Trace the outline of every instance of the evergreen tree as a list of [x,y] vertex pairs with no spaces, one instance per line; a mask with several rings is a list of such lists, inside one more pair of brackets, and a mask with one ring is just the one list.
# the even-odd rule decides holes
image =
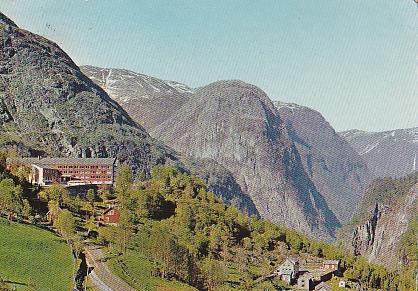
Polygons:
[[205,280],[205,285],[209,291],[220,290],[221,287],[224,283],[226,279],[226,270],[224,265],[222,262],[212,259],[208,258],[208,259],[203,260],[201,267]]
[[133,176],[132,172],[130,168],[127,164],[122,164],[118,169],[116,177],[115,186],[115,187],[117,198],[122,205],[122,206],[128,204],[128,200],[130,196],[130,192],[132,188],[133,182]]

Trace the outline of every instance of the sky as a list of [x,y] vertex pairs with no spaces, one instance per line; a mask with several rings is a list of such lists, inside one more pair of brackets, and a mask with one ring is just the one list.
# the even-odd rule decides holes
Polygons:
[[58,43],[78,65],[88,64],[103,67],[123,68],[164,79],[179,81],[193,87],[203,86],[218,80],[239,79],[258,86],[266,92],[272,100],[297,103],[320,111],[336,130],[359,129],[371,131],[379,131],[418,126],[418,5],[411,0],[192,0],[0,0],[0,10],[23,28],[44,36]]

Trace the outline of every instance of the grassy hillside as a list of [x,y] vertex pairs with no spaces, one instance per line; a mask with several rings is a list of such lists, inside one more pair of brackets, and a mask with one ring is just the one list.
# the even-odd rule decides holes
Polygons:
[[0,277],[4,280],[13,282],[10,287],[15,284],[18,290],[25,290],[27,283],[32,282],[36,286],[36,290],[70,290],[71,287],[73,264],[70,251],[65,242],[50,232],[28,225],[21,224],[13,222],[9,225],[5,219],[0,218]]
[[165,280],[159,277],[152,276],[153,263],[145,256],[138,252],[129,251],[121,258],[115,257],[109,260],[108,264],[111,270],[116,274],[127,282],[136,289],[141,290],[154,290],[177,291],[189,291],[198,290],[191,286],[177,281],[173,281]]

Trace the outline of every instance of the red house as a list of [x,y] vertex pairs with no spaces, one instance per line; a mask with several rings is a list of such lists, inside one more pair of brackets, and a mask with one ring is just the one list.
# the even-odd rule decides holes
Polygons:
[[119,209],[113,208],[107,208],[109,209],[105,210],[101,216],[101,219],[100,219],[103,224],[107,224],[112,225],[118,224],[120,216],[120,212]]

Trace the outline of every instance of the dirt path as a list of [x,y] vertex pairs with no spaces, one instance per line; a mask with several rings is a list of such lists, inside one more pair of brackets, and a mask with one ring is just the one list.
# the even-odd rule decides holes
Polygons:
[[104,254],[100,246],[90,245],[85,247],[86,253],[86,260],[89,267],[93,267],[93,271],[89,274],[88,279],[94,287],[101,291],[133,291],[135,290],[120,278],[111,272],[106,264]]

